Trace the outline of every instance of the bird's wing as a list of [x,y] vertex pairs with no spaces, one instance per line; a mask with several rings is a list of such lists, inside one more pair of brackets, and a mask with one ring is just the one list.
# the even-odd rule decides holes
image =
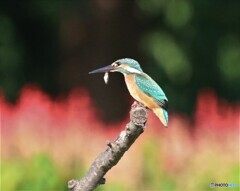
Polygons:
[[146,74],[142,74],[140,75],[136,75],[135,78],[136,83],[139,88],[145,93],[149,96],[153,98],[157,102],[159,106],[166,110],[168,109],[168,100],[165,94],[161,88],[159,86],[151,77]]

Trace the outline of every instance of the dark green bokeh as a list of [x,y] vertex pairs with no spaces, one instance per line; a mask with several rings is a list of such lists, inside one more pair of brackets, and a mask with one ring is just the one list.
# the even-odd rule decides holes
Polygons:
[[161,0],[110,1],[104,0],[78,1],[74,0],[70,1],[64,0],[45,1],[37,0],[32,1],[10,2],[5,0],[0,3],[0,86],[7,99],[14,102],[18,97],[20,89],[26,84],[33,83],[38,85],[54,97],[62,93],[67,93],[76,86],[87,87],[95,101],[96,105],[104,111],[103,118],[109,121],[115,121],[125,117],[128,110],[129,98],[121,75],[110,75],[110,85],[105,87],[101,75],[89,76],[87,71],[109,64],[118,58],[129,57],[137,59],[141,64],[145,72],[154,78],[165,91],[169,99],[170,110],[192,113],[196,96],[201,89],[210,87],[216,91],[218,95],[230,101],[239,100],[240,92],[239,86],[240,76],[239,62],[240,58],[240,4],[239,0],[223,1],[204,1],[196,0],[192,1],[182,0],[173,1]]

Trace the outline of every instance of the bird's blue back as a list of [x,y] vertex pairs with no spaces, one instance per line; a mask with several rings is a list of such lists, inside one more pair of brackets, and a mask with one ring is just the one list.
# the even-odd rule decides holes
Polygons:
[[154,99],[157,103],[160,106],[166,110],[167,110],[167,102],[168,100],[165,94],[161,88],[159,86],[151,77],[144,73],[140,74],[135,75],[135,80],[138,87],[146,94]]

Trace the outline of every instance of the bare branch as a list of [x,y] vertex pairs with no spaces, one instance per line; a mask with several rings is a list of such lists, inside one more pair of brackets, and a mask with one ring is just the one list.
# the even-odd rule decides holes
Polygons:
[[68,183],[68,187],[70,191],[91,191],[95,189],[99,185],[105,183],[105,178],[103,178],[106,173],[114,166],[115,166],[124,154],[144,130],[147,119],[147,109],[142,105],[136,102],[133,103],[130,113],[130,122],[126,125],[126,129],[121,132],[118,136],[115,141],[107,143],[108,148],[97,157],[91,166],[89,170],[83,178],[79,180],[70,180]]

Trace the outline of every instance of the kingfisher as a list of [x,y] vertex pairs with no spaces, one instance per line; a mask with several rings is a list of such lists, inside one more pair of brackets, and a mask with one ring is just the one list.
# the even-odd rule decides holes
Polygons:
[[144,73],[140,65],[136,60],[129,58],[122,58],[124,59],[119,59],[114,62],[110,65],[89,72],[89,74],[98,73],[105,72],[103,73],[114,72],[119,72],[123,74],[128,89],[132,97],[137,101],[141,103],[146,107],[152,110],[161,121],[166,128],[168,124],[168,111],[167,113],[168,105],[168,100],[165,94],[158,84],[148,75]]

